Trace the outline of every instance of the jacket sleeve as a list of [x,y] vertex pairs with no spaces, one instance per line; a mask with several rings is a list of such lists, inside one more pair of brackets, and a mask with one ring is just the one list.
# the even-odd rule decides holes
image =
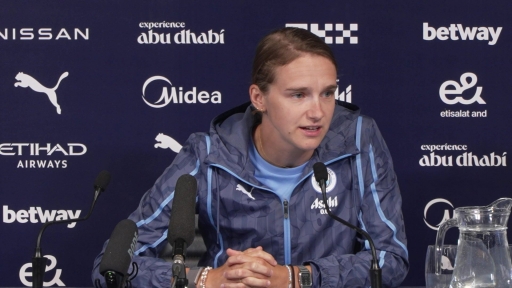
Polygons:
[[[136,223],[138,228],[138,241],[132,261],[137,263],[139,271],[137,275],[132,281],[132,287],[171,287],[172,271],[172,263],[159,258],[159,254],[167,243],[168,226],[174,194],[174,190],[177,179],[182,175],[187,173],[198,178],[200,162],[196,151],[201,144],[196,144],[201,136],[197,134],[192,134],[189,138],[172,163],[157,180],[152,188],[144,194],[137,209],[128,217]],[[102,287],[106,287],[103,276],[100,275],[99,268],[103,254],[108,243],[108,239],[105,243],[101,252],[95,259],[92,274],[92,280],[100,279]]]
[[[369,233],[375,245],[377,255],[382,272],[382,282],[384,287],[398,287],[406,276],[409,268],[407,242],[401,208],[402,201],[390,154],[377,126],[373,119],[364,117],[361,132],[360,153],[356,158],[356,186],[362,195],[360,212],[358,216],[359,222],[359,227]],[[308,261],[312,264],[315,287],[370,287],[369,269],[372,258],[370,247],[365,239],[362,251],[356,253],[339,256],[334,256]]]

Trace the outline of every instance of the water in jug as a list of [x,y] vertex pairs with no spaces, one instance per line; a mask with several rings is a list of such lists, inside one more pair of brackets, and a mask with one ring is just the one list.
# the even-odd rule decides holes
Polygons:
[[486,206],[459,207],[455,209],[453,218],[447,220],[440,225],[436,239],[435,265],[436,275],[441,274],[441,266],[442,248],[446,231],[453,227],[458,227],[460,231],[452,279],[450,283],[450,288],[475,287],[512,287],[512,268],[507,237],[507,224],[512,204],[512,198],[501,198]]

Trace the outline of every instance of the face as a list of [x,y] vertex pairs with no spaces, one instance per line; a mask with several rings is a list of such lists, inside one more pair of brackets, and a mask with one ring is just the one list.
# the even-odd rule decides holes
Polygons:
[[287,153],[291,155],[310,154],[317,148],[327,132],[334,112],[335,102],[334,94],[337,87],[336,82],[336,70],[334,65],[325,57],[309,54],[305,54],[286,65],[275,68],[275,81],[269,85],[268,93],[262,93],[256,85],[252,85],[250,89],[251,99],[255,107],[264,111],[260,128],[265,147],[269,147],[275,153]]

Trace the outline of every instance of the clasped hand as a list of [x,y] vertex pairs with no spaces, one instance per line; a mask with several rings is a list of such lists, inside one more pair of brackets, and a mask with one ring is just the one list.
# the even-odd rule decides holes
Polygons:
[[244,251],[239,251],[227,248],[226,252],[229,257],[226,262],[222,266],[210,271],[206,283],[206,287],[236,288],[251,287],[287,287],[288,283],[288,269],[284,266],[278,265],[273,256],[263,250],[261,246],[256,248],[250,248]]

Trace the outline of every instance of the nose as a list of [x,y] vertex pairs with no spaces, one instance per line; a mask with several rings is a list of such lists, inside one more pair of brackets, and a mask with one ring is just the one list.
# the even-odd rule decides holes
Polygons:
[[325,113],[324,108],[321,101],[319,97],[313,97],[310,102],[309,105],[306,115],[308,118],[314,121],[318,121],[324,117]]

